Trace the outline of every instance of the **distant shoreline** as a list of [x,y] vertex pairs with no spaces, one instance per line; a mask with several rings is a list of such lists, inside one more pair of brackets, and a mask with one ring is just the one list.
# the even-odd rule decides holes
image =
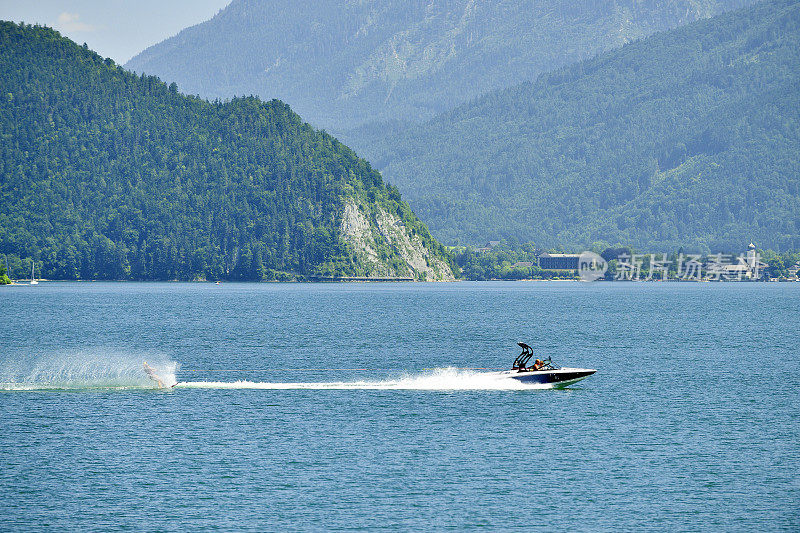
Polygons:
[[[447,281],[427,281],[408,278],[343,278],[339,279],[311,279],[289,280],[264,280],[260,281],[244,280],[223,280],[217,281],[195,280],[131,280],[109,279],[85,279],[67,280],[37,279],[41,283],[67,283],[71,282],[88,283],[184,283],[222,285],[231,283],[258,284],[286,284],[297,283],[316,284],[349,283],[425,283],[431,284],[469,282],[479,283],[492,282],[542,282],[613,283],[617,282],[625,284],[636,283],[791,283],[800,282],[800,279],[738,280],[693,280],[673,279],[663,280],[657,279],[643,280],[609,280],[601,279],[588,282],[578,278],[566,279],[539,278],[511,279],[496,278],[483,280],[456,279]],[[30,280],[13,280],[8,286],[30,286]]]

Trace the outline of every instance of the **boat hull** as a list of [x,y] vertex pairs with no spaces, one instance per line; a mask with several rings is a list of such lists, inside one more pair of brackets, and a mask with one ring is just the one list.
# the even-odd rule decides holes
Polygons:
[[503,376],[525,383],[550,385],[554,387],[565,387],[587,378],[597,371],[593,369],[567,368],[562,368],[557,370],[529,371],[507,371],[502,373]]

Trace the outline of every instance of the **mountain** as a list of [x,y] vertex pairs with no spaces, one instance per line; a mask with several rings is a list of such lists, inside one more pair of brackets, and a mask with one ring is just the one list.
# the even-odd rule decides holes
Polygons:
[[563,65],[582,60],[650,34],[751,3],[753,0],[549,0],[537,3],[524,0],[270,0],[235,0],[211,20],[187,29],[135,56],[125,67],[176,82],[182,92],[220,99],[252,94],[284,100],[315,126],[341,131],[373,122],[391,120],[422,121],[494,89],[512,86]]
[[285,103],[275,100],[266,103],[251,97],[220,103],[180,95],[174,83],[168,86],[153,76],[137,76],[47,28],[0,21],[0,252],[20,257],[36,257],[44,278],[155,279],[252,279],[327,276],[413,277],[419,279],[452,279],[450,259],[392,187],[388,187],[373,168],[334,138],[307,125]]
[[445,241],[477,244],[492,239],[534,241],[537,245],[582,248],[596,241],[666,251],[683,247],[700,250],[739,250],[752,240],[763,248],[800,249],[800,2],[783,0],[767,2],[652,36],[509,89],[496,91],[412,129],[362,130],[363,153],[391,183],[397,185],[437,238]]

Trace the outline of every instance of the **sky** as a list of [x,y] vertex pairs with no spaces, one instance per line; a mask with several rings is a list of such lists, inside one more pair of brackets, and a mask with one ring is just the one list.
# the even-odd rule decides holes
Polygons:
[[119,64],[123,64],[146,48],[176,34],[184,28],[208,20],[220,10],[229,4],[231,0],[0,0],[0,20],[42,24],[53,28],[79,44],[87,43],[89,48],[106,57],[110,57]]

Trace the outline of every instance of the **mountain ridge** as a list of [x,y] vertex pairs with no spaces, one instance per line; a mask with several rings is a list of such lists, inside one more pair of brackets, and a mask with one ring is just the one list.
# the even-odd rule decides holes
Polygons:
[[398,128],[383,136],[378,128],[356,132],[361,138],[343,137],[378,167],[389,182],[395,183],[438,238],[450,243],[478,244],[503,238],[561,248],[587,247],[595,242],[671,250],[682,246],[700,251],[741,248],[752,240],[777,249],[800,248],[800,208],[798,186],[800,139],[800,56],[800,3],[786,0],[763,3],[658,34],[542,76],[535,81],[490,93],[411,129]]
[[510,86],[539,74],[664,29],[677,26],[749,3],[752,0],[656,0],[636,1],[556,0],[535,4],[518,0],[495,0],[477,3],[472,0],[431,0],[350,2],[341,0],[282,0],[266,4],[253,0],[235,0],[208,22],[192,27],[138,54],[125,67],[176,82],[183,92],[214,98],[253,94],[286,101],[312,124],[339,132],[371,122],[397,119],[420,121],[491,90]]
[[[251,280],[300,277],[409,277],[417,279],[452,279],[451,260],[442,246],[435,241],[393,187],[387,186],[371,166],[334,138],[309,126],[282,101],[263,102],[251,96],[218,103],[181,95],[174,83],[168,85],[151,76],[137,76],[47,28],[0,21],[0,176],[0,252],[38,259],[43,277],[53,279],[214,279]],[[341,221],[349,204],[364,212],[378,259],[370,261],[340,233]],[[392,221],[392,231],[378,227],[378,216]]]

